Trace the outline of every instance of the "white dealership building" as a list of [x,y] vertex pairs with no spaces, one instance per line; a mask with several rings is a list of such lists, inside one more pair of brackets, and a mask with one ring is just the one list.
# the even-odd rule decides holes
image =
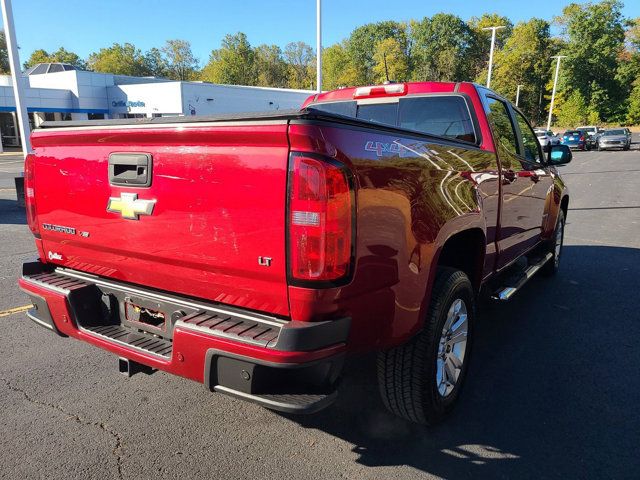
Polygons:
[[[299,108],[306,98],[314,92],[303,90],[224,85],[201,82],[175,81],[151,77],[135,77],[79,70],[70,65],[57,63],[38,64],[26,71],[21,78],[23,82],[29,119],[33,129],[46,120],[84,120],[114,118],[130,118],[193,115],[209,115],[221,113],[273,111],[284,109]],[[20,141],[16,119],[14,95],[10,75],[0,75],[0,141],[3,146],[20,146]]]

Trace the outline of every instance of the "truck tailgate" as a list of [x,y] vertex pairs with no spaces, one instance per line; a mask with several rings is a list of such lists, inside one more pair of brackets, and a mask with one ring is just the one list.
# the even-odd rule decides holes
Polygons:
[[[288,157],[287,120],[235,124],[196,124],[99,127],[36,130],[33,135],[35,204],[45,253],[48,262],[106,277],[286,317],[289,313],[285,261],[285,211]],[[148,187],[114,185],[109,176],[109,158],[114,154],[143,153],[151,157],[151,183]],[[111,198],[112,210],[107,210]]]

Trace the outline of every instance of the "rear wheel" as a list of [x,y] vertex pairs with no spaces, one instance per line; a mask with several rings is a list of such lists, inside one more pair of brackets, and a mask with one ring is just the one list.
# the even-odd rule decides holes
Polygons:
[[378,376],[380,391],[384,404],[392,413],[414,422],[424,424],[435,424],[444,418],[454,406],[460,394],[469,362],[475,316],[475,298],[471,284],[466,274],[453,268],[443,267],[438,269],[430,304],[423,330],[406,344],[380,353],[378,357]]
[[565,218],[564,211],[560,209],[557,221],[556,228],[554,232],[553,237],[549,242],[549,250],[552,254],[552,258],[542,267],[541,271],[544,275],[549,276],[555,275],[559,269],[560,261],[563,245]]

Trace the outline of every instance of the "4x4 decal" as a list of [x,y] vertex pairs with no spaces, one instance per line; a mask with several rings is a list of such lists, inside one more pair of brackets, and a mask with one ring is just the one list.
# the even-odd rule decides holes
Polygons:
[[399,154],[400,152],[400,145],[397,143],[389,143],[381,142],[367,141],[364,148],[367,151],[377,152],[375,154],[379,157],[383,156],[384,153]]

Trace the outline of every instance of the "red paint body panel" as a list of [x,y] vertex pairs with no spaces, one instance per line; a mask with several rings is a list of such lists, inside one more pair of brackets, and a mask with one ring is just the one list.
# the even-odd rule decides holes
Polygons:
[[[466,95],[475,113],[480,140],[476,146],[369,124],[292,116],[285,119],[227,124],[190,124],[107,127],[35,131],[32,141],[36,154],[35,183],[38,223],[68,226],[90,234],[86,237],[42,229],[42,261],[130,283],[261,312],[284,319],[308,322],[351,317],[351,329],[347,345],[316,352],[279,352],[216,339],[216,348],[275,362],[301,362],[342,351],[377,350],[399,345],[419,331],[430,300],[430,292],[442,248],[456,233],[471,232],[481,240],[476,287],[552,233],[565,188],[554,169],[527,170],[512,161],[513,181],[506,176],[505,160],[497,152],[479,88],[469,83],[407,83],[407,95],[453,92]],[[290,152],[308,152],[343,164],[353,177],[355,242],[352,275],[339,285],[297,286],[287,279],[287,192],[288,160]],[[91,336],[60,320],[69,314],[63,296],[46,295],[59,330],[112,352],[202,382],[202,362],[212,340],[178,329],[174,332],[174,352],[182,352],[186,362],[161,362]],[[153,181],[149,188],[116,187],[108,184],[108,157],[113,152],[149,152],[153,158]],[[153,213],[132,222],[106,210],[108,199],[132,191],[142,199],[157,200]],[[310,97],[305,104],[353,99],[355,89],[349,88]],[[395,146],[393,151],[366,149],[366,144]],[[271,267],[259,266],[258,257],[271,257]],[[50,251],[62,257],[51,261]]]
[[[33,136],[33,146],[37,155],[35,187],[39,222],[57,225],[71,225],[78,230],[90,233],[87,238],[44,230],[41,234],[45,250],[63,255],[59,265],[128,282],[283,316],[288,315],[284,254],[285,191],[288,159],[287,124],[238,127],[103,130],[73,131],[38,131]],[[153,154],[153,181],[149,188],[118,187],[109,185],[107,165],[109,154],[115,152],[140,152]],[[139,221],[124,220],[119,214],[105,211],[108,199],[127,191],[136,192],[140,198],[157,201],[153,215],[140,217]],[[260,256],[273,257],[270,269],[261,268],[256,260]]]

